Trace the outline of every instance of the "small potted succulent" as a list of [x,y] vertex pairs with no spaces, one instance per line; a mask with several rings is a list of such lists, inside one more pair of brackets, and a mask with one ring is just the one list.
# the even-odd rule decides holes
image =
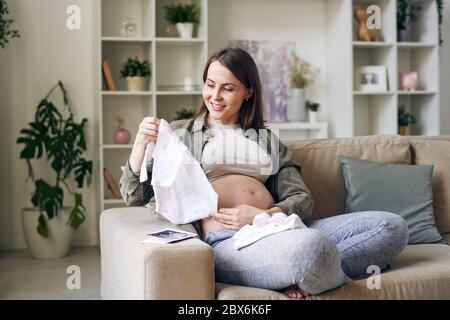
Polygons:
[[292,84],[289,93],[287,112],[287,121],[306,121],[307,117],[307,113],[305,93],[305,88],[312,84],[319,71],[318,69],[314,67],[307,61],[299,57],[295,54],[293,54],[293,62],[291,68],[291,80]]
[[318,110],[320,106],[320,104],[316,102],[312,102],[308,100],[309,101],[306,101],[307,110],[308,108],[309,119],[311,123],[315,123],[317,122],[317,118]]
[[145,91],[147,77],[151,75],[151,70],[150,65],[148,60],[141,61],[136,57],[132,58],[130,56],[124,64],[120,72],[121,76],[125,78],[127,83],[128,91]]
[[401,135],[410,135],[411,133],[410,129],[412,125],[416,124],[416,120],[415,116],[410,113],[406,111],[403,105],[401,105],[398,110],[398,133]]
[[200,20],[200,7],[196,4],[187,4],[180,3],[176,4],[172,4],[164,6],[165,12],[165,19],[171,24],[176,26],[179,36],[186,39],[193,37],[194,25],[199,24]]

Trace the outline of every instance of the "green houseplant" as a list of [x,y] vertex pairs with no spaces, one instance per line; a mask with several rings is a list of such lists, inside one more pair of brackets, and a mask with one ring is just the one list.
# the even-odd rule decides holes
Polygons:
[[309,115],[309,119],[311,123],[316,123],[317,121],[317,117],[318,109],[320,108],[320,104],[316,102],[312,102],[308,100],[306,102],[306,106],[308,110]]
[[416,120],[415,116],[405,110],[405,108],[402,104],[398,109],[398,122],[399,134],[402,135],[409,135],[410,133],[410,126],[416,124]]
[[[51,225],[53,219],[62,219],[61,212],[68,211],[68,220],[63,223],[71,230],[76,230],[85,220],[85,209],[81,192],[72,191],[68,182],[74,178],[77,188],[81,189],[86,183],[91,184],[92,166],[92,161],[86,160],[83,156],[86,146],[84,131],[87,121],[84,117],[80,123],[75,122],[71,106],[63,84],[60,80],[37,105],[33,121],[29,122],[29,126],[20,131],[21,135],[17,140],[17,144],[22,144],[23,148],[20,154],[20,159],[25,159],[28,167],[28,180],[33,182],[35,189],[32,195],[31,201],[37,212],[37,226],[33,233],[27,235],[28,228],[24,225],[27,242],[31,251],[39,244],[35,242],[45,241],[41,243],[57,246],[57,250],[54,254],[43,250],[45,257],[58,257],[66,254],[70,246],[71,238],[65,240],[67,248],[62,247],[52,232]],[[36,179],[31,159],[41,159],[45,155],[48,163],[55,174],[54,185],[41,178]],[[57,88],[61,91],[65,108],[63,113],[48,99]],[[63,186],[74,198],[74,206],[70,209],[63,207],[64,199],[64,193]],[[30,212],[23,212],[22,218],[29,220]],[[34,255],[32,251],[33,256],[40,258],[39,254]],[[57,243],[51,243],[46,241],[56,241]],[[61,230],[52,229],[57,233]],[[36,247],[38,251],[42,249]]]
[[307,113],[305,93],[306,88],[313,83],[319,71],[318,69],[312,66],[312,64],[293,53],[292,57],[291,74],[291,86],[289,94],[287,109],[287,121],[306,121],[308,116]]
[[179,3],[177,4],[172,4],[164,6],[165,14],[165,19],[171,24],[176,25],[177,31],[181,38],[192,38],[194,28],[194,24],[199,24],[200,20],[200,7],[196,4],[189,4]]
[[126,78],[127,86],[129,91],[145,91],[146,83],[146,77],[151,76],[151,68],[148,60],[139,61],[138,57],[129,57],[124,63],[120,72],[122,77]]
[[0,0],[0,47],[5,48],[7,42],[8,44],[9,42],[9,38],[19,38],[20,36],[17,30],[11,29],[11,26],[14,21],[13,19],[8,19],[7,14],[8,16],[9,12],[6,0]]

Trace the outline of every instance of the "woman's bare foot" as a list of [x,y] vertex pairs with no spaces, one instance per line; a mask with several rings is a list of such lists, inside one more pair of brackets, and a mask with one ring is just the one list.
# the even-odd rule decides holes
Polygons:
[[283,290],[282,292],[292,298],[300,298],[309,296],[310,294],[304,290],[300,288],[296,285],[291,285]]

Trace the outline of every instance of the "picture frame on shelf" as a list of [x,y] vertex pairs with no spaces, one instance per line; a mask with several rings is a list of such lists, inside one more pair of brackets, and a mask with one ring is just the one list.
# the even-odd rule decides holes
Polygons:
[[388,91],[387,78],[387,70],[386,66],[379,65],[381,66],[363,66],[359,68],[357,75],[358,86],[358,90],[364,92],[384,92]]

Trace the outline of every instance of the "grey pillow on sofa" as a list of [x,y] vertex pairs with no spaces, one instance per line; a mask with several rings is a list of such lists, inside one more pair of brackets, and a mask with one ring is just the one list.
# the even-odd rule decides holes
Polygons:
[[371,210],[386,211],[398,214],[406,220],[409,228],[409,237],[408,244],[433,243],[443,243],[442,238],[435,226],[435,222],[433,206],[432,177],[433,165],[384,164],[371,161],[355,159],[342,156],[340,158],[347,192],[346,205],[346,213]]

